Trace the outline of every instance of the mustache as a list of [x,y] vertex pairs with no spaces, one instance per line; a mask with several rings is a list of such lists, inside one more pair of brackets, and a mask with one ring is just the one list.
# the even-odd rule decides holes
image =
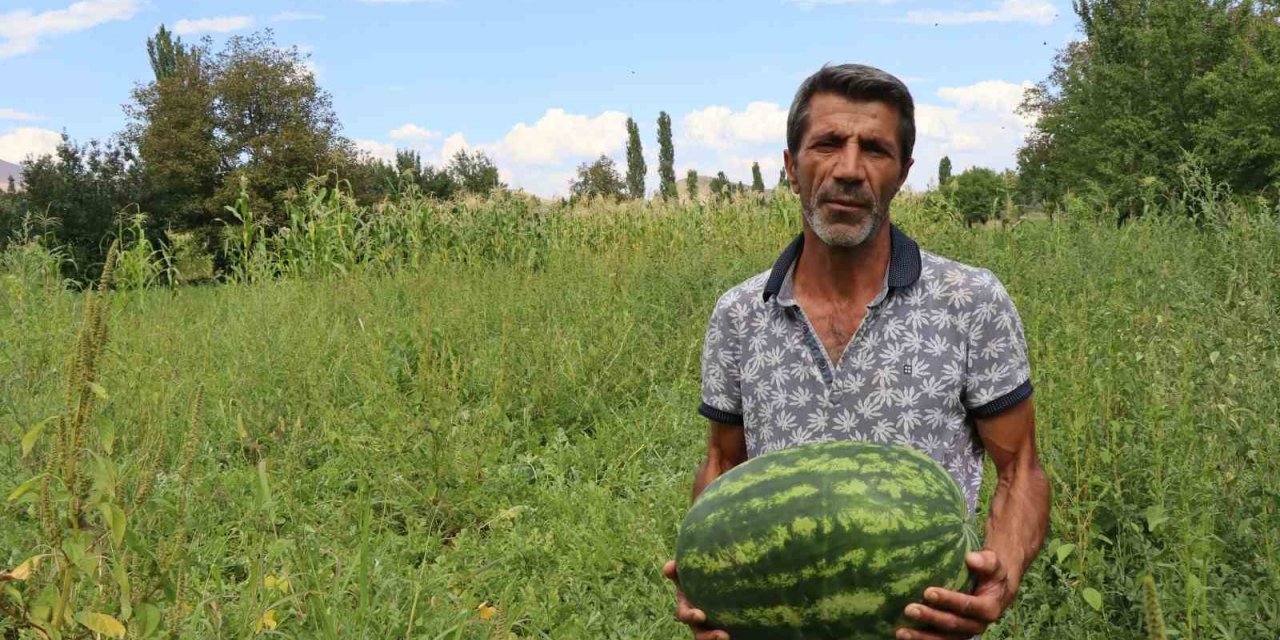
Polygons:
[[865,184],[861,185],[842,183],[833,183],[825,186],[815,194],[817,202],[835,201],[844,204],[873,208],[878,204],[874,193]]

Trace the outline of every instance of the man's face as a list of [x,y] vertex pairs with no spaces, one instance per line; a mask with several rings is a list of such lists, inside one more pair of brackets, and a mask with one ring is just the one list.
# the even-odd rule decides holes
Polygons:
[[887,221],[889,203],[904,182],[912,161],[904,163],[898,137],[900,116],[894,106],[878,101],[853,101],[835,94],[819,93],[812,97],[809,104],[808,126],[794,158],[788,150],[784,152],[784,159],[793,191],[799,194],[806,221],[823,242],[833,247],[856,247],[875,235]]

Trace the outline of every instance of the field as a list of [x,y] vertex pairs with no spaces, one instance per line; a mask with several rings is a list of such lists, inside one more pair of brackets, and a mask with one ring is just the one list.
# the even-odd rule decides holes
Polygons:
[[[766,267],[800,226],[794,200],[685,207],[602,205],[587,210],[529,209],[508,218],[509,201],[459,206],[414,247],[393,246],[399,232],[363,228],[368,245],[316,250],[326,224],[342,227],[341,216],[316,214],[311,232],[299,218],[291,231],[313,248],[276,262],[248,249],[246,283],[120,290],[107,296],[108,339],[96,373],[97,404],[84,445],[110,464],[83,459],[115,501],[127,505],[143,484],[151,489],[119,541],[103,533],[101,559],[82,560],[69,609],[107,613],[140,631],[158,611],[180,637],[415,638],[678,638],[686,635],[672,617],[672,590],[661,576],[703,450],[706,422],[697,415],[700,347],[707,316],[720,292]],[[904,198],[894,218],[927,249],[996,271],[1020,308],[1031,352],[1041,454],[1053,484],[1052,525],[1045,551],[1025,579],[1020,598],[990,638],[1146,638],[1142,578],[1152,575],[1170,638],[1275,638],[1280,636],[1280,232],[1275,217],[1242,218],[1207,228],[1155,219],[1124,225],[1041,219],[975,229],[929,216],[918,199]],[[38,276],[12,267],[0,285],[0,499],[40,472],[52,427],[23,444],[24,436],[67,405],[67,366],[87,298],[42,285]],[[0,505],[0,570],[51,550],[36,490]],[[0,604],[17,593],[31,601],[54,574],[50,559],[29,580],[0,583]],[[0,638],[32,636],[0,618]],[[198,388],[204,400],[189,419]]]

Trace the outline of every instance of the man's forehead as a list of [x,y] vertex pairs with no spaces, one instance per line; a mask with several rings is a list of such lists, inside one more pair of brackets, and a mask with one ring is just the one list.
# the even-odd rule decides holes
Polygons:
[[842,133],[848,135],[859,133],[865,135],[887,135],[892,137],[896,132],[900,117],[895,107],[884,101],[872,100],[852,100],[832,93],[821,93],[813,96],[809,106],[808,134]]

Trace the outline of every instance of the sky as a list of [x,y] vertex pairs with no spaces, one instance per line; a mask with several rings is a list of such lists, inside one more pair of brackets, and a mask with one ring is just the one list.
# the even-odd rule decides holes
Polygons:
[[825,63],[857,62],[882,68],[904,80],[915,98],[918,138],[909,185],[920,190],[934,182],[940,157],[949,155],[957,172],[972,166],[1009,168],[1031,121],[1014,112],[1024,89],[1048,76],[1055,53],[1080,35],[1068,0],[645,0],[311,0],[305,3],[270,0],[0,0],[0,159],[18,163],[30,154],[51,153],[63,131],[78,142],[110,137],[124,128],[130,90],[152,78],[144,43],[162,23],[189,42],[208,36],[216,49],[230,36],[271,28],[278,46],[296,46],[306,55],[321,87],[329,93],[345,134],[370,154],[389,158],[397,148],[418,149],[429,163],[442,166],[458,149],[482,150],[495,160],[505,183],[542,196],[566,195],[577,166],[606,154],[624,171],[627,116],[638,122],[649,172],[647,191],[657,191],[657,117],[664,109],[673,120],[677,177],[691,168],[708,177],[723,170],[731,180],[751,183],[751,162],[759,161],[768,186],[775,184],[782,164],[787,110],[800,82]]

